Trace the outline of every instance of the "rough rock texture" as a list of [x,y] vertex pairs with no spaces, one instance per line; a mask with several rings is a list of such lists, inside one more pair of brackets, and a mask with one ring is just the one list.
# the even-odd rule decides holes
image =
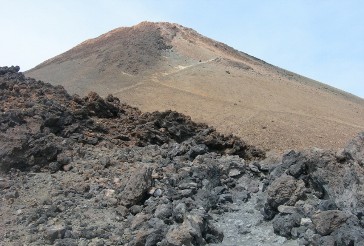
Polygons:
[[[232,169],[243,171],[247,168],[245,161],[261,159],[265,153],[246,144],[237,137],[221,135],[207,125],[194,123],[188,117],[173,111],[148,113],[143,114],[136,109],[123,104],[111,95],[104,99],[91,92],[85,97],[71,96],[62,88],[24,77],[18,67],[0,68],[1,109],[0,128],[0,184],[1,204],[0,241],[10,245],[22,243],[33,245],[157,245],[202,245],[213,242],[222,242],[223,234],[212,225],[210,211],[231,200],[228,187],[234,187],[234,180],[227,176]],[[234,157],[230,162],[229,156]]]
[[61,87],[54,87],[46,83],[23,77],[18,67],[2,67],[0,73],[0,242],[6,245],[168,245],[357,245],[364,241],[363,224],[363,165],[364,133],[360,134],[345,148],[337,152],[314,149],[301,152],[289,151],[282,157],[270,156],[266,159],[264,152],[246,144],[237,137],[221,135],[206,125],[194,123],[188,117],[173,111],[148,113],[143,114],[136,109],[122,103],[111,95],[104,99],[91,92],[87,97],[71,96]]
[[353,161],[357,161],[359,165],[363,166],[364,164],[363,159],[364,161],[364,147],[362,143],[364,142],[364,133],[360,133],[362,134],[358,134],[358,136],[352,140],[342,153],[344,156],[345,157],[341,160],[345,160],[345,158],[348,158],[352,160]]
[[[300,152],[290,151],[283,156],[280,164],[271,169],[266,185],[268,195],[264,206],[261,211],[267,221],[273,219],[273,224],[276,232],[289,238],[299,238],[301,244],[306,245],[361,245],[363,236],[363,211],[364,207],[363,200],[364,188],[363,184],[364,172],[362,163],[363,159],[364,136],[361,132],[344,149],[334,152],[317,149],[313,149]],[[289,205],[288,211],[297,211],[301,218],[301,224],[283,219],[293,215],[286,215],[287,208],[279,205]],[[288,227],[296,227],[289,231]]]
[[[202,143],[206,148],[205,152],[214,151],[221,153],[236,154],[242,157],[251,157],[263,156],[263,152],[248,146],[238,138],[231,136],[224,136],[203,124],[196,124],[187,117],[176,112],[168,111],[162,113],[158,112],[142,114],[136,109],[120,103],[118,99],[110,95],[104,100],[92,91],[88,96],[81,98],[77,95],[71,96],[60,86],[54,87],[49,84],[24,77],[22,73],[17,73],[18,67],[5,68],[0,71],[1,106],[0,133],[1,140],[0,145],[0,170],[9,171],[11,167],[23,170],[42,168],[57,160],[57,156],[64,151],[64,147],[62,141],[68,141],[93,145],[110,143],[120,146],[145,146],[149,144],[162,144],[170,142],[180,143],[187,140],[185,151],[190,151],[191,159],[199,153],[193,145]],[[184,154],[184,150],[178,154]]]
[[[146,22],[139,24],[138,28],[119,28],[114,30],[95,39],[86,41],[69,51],[54,59],[49,60],[39,65],[34,69],[39,69],[54,62],[59,63],[66,62],[71,56],[71,59],[79,59],[98,54],[99,61],[96,67],[101,72],[103,72],[111,67],[116,66],[119,70],[134,74],[140,73],[157,65],[162,59],[162,52],[172,48],[170,39],[175,35],[176,30],[169,34],[171,37],[163,36],[161,28]],[[100,50],[106,51],[103,55],[100,54]],[[109,45],[109,48],[105,50],[105,45]]]
[[344,223],[345,223],[349,216],[345,213],[339,210],[330,210],[326,211],[321,211],[316,214],[315,213],[312,217],[313,224],[314,224],[316,229],[319,234],[325,236],[331,233],[336,229],[342,225]]
[[300,226],[301,216],[297,213],[293,213],[295,214],[279,214],[274,218],[273,223],[274,232],[282,236],[287,237],[291,237],[291,232],[294,227],[298,227]]
[[152,169],[147,167],[140,167],[140,169],[136,170],[128,180],[125,187],[122,192],[123,194],[121,204],[125,206],[136,205],[134,204],[139,204],[147,194],[148,188],[149,190],[152,186]]
[[301,180],[297,181],[294,177],[287,175],[283,175],[273,181],[273,183],[269,186],[268,191],[269,199],[268,201],[271,207],[276,209],[280,205],[284,204],[289,205],[294,205],[297,200],[301,197],[303,192],[302,191],[304,187],[304,182]]

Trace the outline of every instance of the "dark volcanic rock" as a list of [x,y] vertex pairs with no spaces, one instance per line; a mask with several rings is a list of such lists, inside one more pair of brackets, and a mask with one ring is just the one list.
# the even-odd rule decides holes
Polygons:
[[328,211],[324,211],[316,213],[318,214],[313,215],[312,220],[318,233],[321,235],[325,236],[329,234],[339,227],[349,218],[349,215],[341,211],[337,210],[330,210]]
[[[183,245],[205,245],[206,241],[203,236],[206,232],[206,220],[198,214],[192,214],[187,216],[183,223],[174,227],[171,227],[166,236],[166,240],[168,243],[168,245],[176,245],[174,246]],[[219,233],[215,236],[219,237]]]
[[360,165],[363,166],[364,164],[364,144],[363,146],[364,140],[364,132],[363,132],[359,134],[346,146],[346,147],[344,150],[344,155],[348,157],[350,160],[355,161]]
[[[9,177],[0,180],[2,188],[11,190],[0,190],[8,207],[15,202],[15,211],[8,216],[21,216],[8,222],[14,230],[13,236],[4,236],[0,229],[0,241],[8,240],[9,244],[19,244],[17,238],[41,245],[52,243],[59,245],[105,244],[154,245],[158,243],[201,245],[211,242],[222,242],[223,234],[212,225],[208,212],[222,203],[232,202],[232,195],[224,188],[217,194],[215,188],[227,184],[232,187],[235,181],[228,177],[230,166],[243,171],[243,161],[263,158],[264,152],[246,144],[237,137],[221,135],[206,125],[193,122],[189,117],[173,111],[145,113],[122,103],[111,95],[104,99],[92,91],[87,97],[71,96],[60,86],[55,86],[23,76],[18,67],[0,68],[0,173]],[[232,165],[229,159],[220,155],[234,155],[239,165]],[[32,202],[28,207],[18,203],[24,199]],[[14,181],[16,188],[6,184],[4,180]],[[28,237],[28,231],[35,236]],[[24,212],[27,216],[21,217]]]
[[91,92],[84,98],[85,104],[90,116],[96,116],[100,118],[112,118],[117,116],[120,111],[117,105],[118,104],[114,105],[111,103],[115,101],[118,103],[119,101],[115,98],[113,98],[110,94],[108,97],[106,101],[100,97],[97,93],[93,92]]
[[345,223],[343,224],[331,234],[335,241],[336,245],[363,245],[364,239],[364,235],[363,228],[354,217],[350,217],[352,218],[347,219]]
[[300,224],[301,216],[297,213],[293,213],[295,214],[290,214],[282,215],[284,214],[279,214],[274,218],[273,223],[274,232],[282,236],[287,237],[291,237],[291,231],[294,227],[298,227]]
[[294,205],[299,199],[303,198],[305,189],[305,185],[302,180],[298,180],[291,176],[283,174],[283,175],[276,179],[272,183],[268,188],[267,192],[268,196],[267,202],[264,211],[264,215],[266,219],[271,219],[276,213],[278,206],[283,205]]
[[121,198],[121,199],[120,203],[125,206],[130,206],[135,204],[139,204],[147,196],[147,192],[148,190],[152,185],[152,169],[144,166],[144,168],[142,165],[142,167],[134,172],[127,182],[126,186],[120,194]]
[[265,156],[263,152],[246,144],[236,137],[219,135],[214,129],[209,128],[205,125],[192,122],[190,118],[176,112],[168,111],[142,114],[136,109],[120,103],[119,99],[109,95],[105,100],[92,91],[87,97],[70,96],[61,86],[54,87],[47,83],[24,77],[23,73],[18,73],[19,67],[2,67],[0,80],[1,96],[0,104],[1,108],[0,129],[0,171],[8,171],[12,168],[28,170],[36,163],[40,167],[47,167],[49,163],[57,160],[57,155],[64,151],[64,147],[60,143],[65,139],[71,138],[78,142],[95,145],[103,139],[114,139],[113,143],[122,146],[145,146],[149,144],[156,144],[160,145],[170,142],[182,142],[190,139],[194,144],[189,147],[189,158],[193,158],[208,151],[217,151],[222,153],[237,154],[245,158],[258,158]]
[[[262,211],[266,219],[273,219],[273,224],[276,232],[287,237],[291,237],[283,218],[286,216],[283,210],[277,209],[279,205],[283,205],[297,206],[295,209],[305,216],[311,218],[314,225],[303,234],[297,230],[291,231],[295,234],[303,236],[308,244],[319,245],[329,244],[334,245],[356,245],[364,235],[361,221],[364,207],[363,199],[364,189],[363,183],[364,181],[363,155],[364,143],[363,133],[361,133],[349,143],[346,148],[336,153],[317,149],[308,150],[301,152],[296,152],[292,151],[288,153],[282,158],[282,162],[270,172],[269,182],[267,191],[268,195],[264,208]],[[306,224],[302,220],[301,223]]]
[[[297,238],[306,245],[356,245],[363,241],[364,205],[363,133],[357,136],[348,146],[337,153],[316,149],[299,152],[291,151],[280,157],[262,160],[265,152],[248,145],[236,136],[224,136],[206,125],[193,122],[189,117],[173,111],[145,113],[122,103],[111,95],[104,99],[92,92],[87,97],[71,96],[61,87],[24,77],[17,67],[2,67],[0,73],[0,206],[2,217],[0,221],[0,241],[7,245],[45,245],[50,243],[57,245],[200,245],[223,242],[224,235],[215,224],[227,213],[239,212],[247,220],[237,224],[241,232],[232,237],[253,237],[252,242],[261,242],[253,227],[267,228],[270,224],[277,234],[289,238]],[[253,225],[249,222],[259,211],[263,212],[266,223],[260,217]],[[235,216],[228,216],[230,224],[240,219]],[[266,240],[270,243],[271,235]]]

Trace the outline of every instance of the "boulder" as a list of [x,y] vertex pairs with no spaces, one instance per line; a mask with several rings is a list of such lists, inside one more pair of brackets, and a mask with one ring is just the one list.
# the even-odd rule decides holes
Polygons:
[[171,204],[160,204],[162,205],[158,205],[156,209],[154,214],[155,216],[156,217],[163,220],[167,219],[172,216],[172,208]]
[[57,239],[61,239],[63,238],[66,231],[66,227],[62,225],[53,225],[55,226],[50,226],[46,228],[45,232],[44,237],[52,243]]
[[301,217],[298,213],[294,213],[292,214],[288,214],[284,215],[282,214],[278,214],[273,220],[273,224],[274,232],[282,236],[289,238],[291,237],[291,231],[293,227],[299,227],[300,225]]
[[357,245],[361,246],[364,245],[364,233],[363,228],[360,224],[356,217],[352,216],[346,220],[344,224],[343,224],[333,232],[330,234],[334,237],[336,244],[337,245]]
[[152,171],[151,167],[143,166],[139,169],[135,170],[129,178],[129,179],[125,187],[121,192],[120,197],[121,197],[120,204],[127,207],[138,204],[144,199],[146,198],[148,191],[152,185],[153,181],[152,176]]
[[359,165],[364,166],[364,132],[361,132],[348,144],[344,150],[345,155],[349,157],[350,159],[355,161],[358,162]]
[[187,215],[186,220],[181,224],[176,226],[172,226],[166,235],[166,239],[170,246],[175,246],[184,245],[188,246],[199,245],[204,245],[207,243],[202,236],[202,232],[204,221],[200,216],[196,215]]
[[174,218],[176,222],[182,223],[184,219],[187,209],[186,204],[181,202],[182,203],[178,203],[173,210],[173,218]]
[[277,179],[273,181],[273,182],[269,187],[267,191],[268,193],[268,203],[272,208],[276,209],[279,205],[283,205],[283,204],[291,206],[304,195],[305,188],[305,184],[302,180],[298,180],[293,177],[289,175],[284,174]]
[[313,215],[312,220],[313,224],[314,224],[317,231],[320,235],[324,236],[328,235],[335,230],[341,226],[350,216],[346,213],[339,210],[329,210],[327,211],[321,211]]

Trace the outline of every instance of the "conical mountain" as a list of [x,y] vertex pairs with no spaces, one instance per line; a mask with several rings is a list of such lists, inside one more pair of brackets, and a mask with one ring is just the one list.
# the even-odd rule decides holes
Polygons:
[[26,72],[28,76],[63,86],[72,93],[84,95],[93,90],[104,96],[110,93],[124,101],[145,111],[172,109],[190,115],[194,120],[208,123],[224,133],[238,135],[251,144],[268,149],[280,151],[293,148],[298,149],[309,147],[334,148],[342,146],[359,132],[364,130],[364,100],[345,92],[269,64],[263,61],[199,34],[195,31],[177,24],[143,22],[135,26],[118,28],[96,38],[88,40],[60,55],[46,61]]

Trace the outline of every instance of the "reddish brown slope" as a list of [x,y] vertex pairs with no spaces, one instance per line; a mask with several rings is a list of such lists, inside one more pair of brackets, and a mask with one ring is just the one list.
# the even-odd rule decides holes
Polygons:
[[144,111],[172,109],[188,114],[195,120],[211,124],[224,133],[234,133],[246,139],[249,143],[269,149],[282,150],[289,148],[298,148],[311,147],[330,148],[342,146],[358,132],[364,130],[364,100],[347,93],[271,65],[221,43],[200,35],[196,31],[176,24],[144,22],[136,26],[116,29],[97,38],[86,41],[66,52],[41,64],[25,74],[55,84],[62,84],[71,92],[84,95],[92,89],[103,95],[111,93]]

